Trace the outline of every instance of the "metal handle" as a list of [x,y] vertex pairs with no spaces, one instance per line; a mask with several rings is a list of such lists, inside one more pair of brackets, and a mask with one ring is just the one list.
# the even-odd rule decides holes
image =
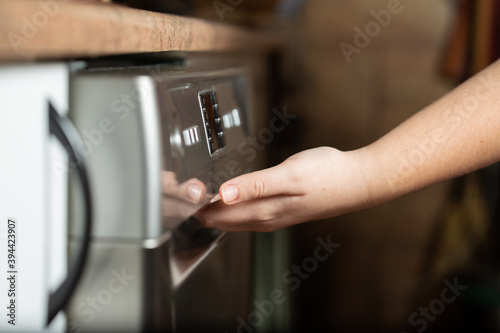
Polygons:
[[87,258],[90,241],[92,213],[92,206],[90,198],[90,190],[88,178],[83,156],[79,152],[76,148],[76,144],[82,141],[77,131],[69,119],[61,116],[49,101],[49,131],[61,142],[69,156],[73,161],[79,177],[85,206],[84,228],[81,248],[77,254],[76,260],[71,265],[68,274],[65,280],[49,297],[47,326],[59,312],[63,309],[74,291],[81,275]]

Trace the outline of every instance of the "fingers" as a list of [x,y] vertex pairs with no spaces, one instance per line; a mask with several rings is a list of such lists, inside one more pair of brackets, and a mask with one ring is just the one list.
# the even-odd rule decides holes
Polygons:
[[343,180],[343,176],[331,171],[336,167],[342,172],[352,170],[341,166],[346,165],[346,154],[333,148],[323,147],[300,152],[290,157],[280,164],[274,167],[239,176],[224,183],[219,190],[222,201],[214,202],[200,210],[195,216],[201,221],[204,227],[230,231],[270,231],[311,220],[323,218],[336,214],[349,208],[349,200],[344,199],[345,189],[350,189],[352,184]]
[[195,216],[205,228],[212,228],[227,231],[254,231],[269,232],[287,226],[302,222],[306,219],[301,214],[302,198],[299,196],[273,196],[257,200],[253,200],[241,203],[237,205],[226,205],[222,202],[216,202],[198,211]]
[[287,179],[288,170],[280,165],[271,168],[242,175],[232,179],[221,185],[219,193],[223,202],[227,205],[231,205],[242,202],[284,194],[295,194],[290,192],[289,179]]

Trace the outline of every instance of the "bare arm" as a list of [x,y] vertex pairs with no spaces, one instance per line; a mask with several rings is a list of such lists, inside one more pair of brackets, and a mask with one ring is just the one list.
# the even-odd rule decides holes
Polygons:
[[500,60],[491,66],[404,122],[379,140],[365,148],[366,167],[365,174],[370,193],[375,203],[382,202],[438,182],[458,176],[491,164],[500,160]]
[[206,227],[228,230],[244,230],[269,231],[310,220],[334,216],[379,204],[435,183],[461,175],[488,165],[500,160],[500,60],[492,65],[442,98],[418,113],[369,146],[354,151],[342,152],[333,148],[323,147],[307,150],[292,156],[277,166],[237,177],[223,184],[220,190],[222,200],[207,207],[197,215]]

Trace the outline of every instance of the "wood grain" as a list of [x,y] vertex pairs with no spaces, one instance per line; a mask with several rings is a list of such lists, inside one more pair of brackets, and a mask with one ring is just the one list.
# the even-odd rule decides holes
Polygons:
[[0,5],[0,61],[43,59],[54,59],[144,52],[167,51],[189,51],[262,52],[278,47],[281,39],[275,34],[267,32],[256,32],[220,23],[134,9],[114,4],[109,4],[91,1],[45,0],[1,0]]

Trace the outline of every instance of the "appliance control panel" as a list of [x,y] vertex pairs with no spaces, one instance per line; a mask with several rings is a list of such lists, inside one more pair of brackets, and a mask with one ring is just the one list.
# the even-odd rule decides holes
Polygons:
[[204,124],[206,137],[210,154],[213,155],[217,151],[225,147],[224,138],[223,126],[221,118],[218,111],[218,106],[216,97],[216,93],[213,91],[207,91],[205,92],[200,92],[198,96]]
[[[235,169],[245,169],[248,162],[244,160],[240,161],[244,154],[235,154],[242,143],[247,139],[250,125],[248,118],[249,105],[248,92],[248,79],[244,72],[240,71],[225,73],[214,73],[221,75],[216,75],[193,79],[189,78],[185,81],[166,80],[158,85],[157,93],[159,104],[160,117],[164,119],[161,123],[165,125],[161,134],[170,136],[164,138],[163,143],[170,143],[171,152],[166,151],[164,157],[165,167],[177,173],[178,181],[183,181],[193,177],[197,177],[208,168],[213,170],[212,174],[217,174],[217,165],[222,163],[221,159],[235,160],[238,165]],[[213,177],[202,181],[212,184],[211,189],[215,190],[216,185],[220,185],[219,177]],[[231,174],[232,178],[237,175]]]

